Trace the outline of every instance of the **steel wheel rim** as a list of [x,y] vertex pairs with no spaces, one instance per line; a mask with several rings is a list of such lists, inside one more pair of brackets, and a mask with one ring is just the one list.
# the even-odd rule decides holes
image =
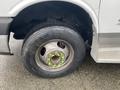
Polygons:
[[70,65],[73,60],[74,56],[74,52],[73,48],[71,44],[64,40],[58,39],[55,39],[48,41],[39,46],[39,47],[36,52],[35,57],[35,61],[38,66],[44,70],[49,71],[59,71],[64,69]]

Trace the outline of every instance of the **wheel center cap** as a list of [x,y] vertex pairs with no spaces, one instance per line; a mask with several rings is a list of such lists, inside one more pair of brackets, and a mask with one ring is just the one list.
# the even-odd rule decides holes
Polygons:
[[54,52],[50,52],[47,56],[47,63],[50,67],[54,68],[58,68],[64,65],[65,61],[65,54],[61,51],[52,51]]

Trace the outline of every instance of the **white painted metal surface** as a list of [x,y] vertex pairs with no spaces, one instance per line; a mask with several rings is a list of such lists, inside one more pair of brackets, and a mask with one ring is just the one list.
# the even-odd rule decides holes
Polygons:
[[9,46],[8,37],[7,33],[9,32],[9,26],[13,19],[9,18],[0,18],[0,30],[2,31],[0,31],[3,35],[0,34],[0,53],[9,53],[10,51]]
[[119,13],[120,5],[120,0],[102,0],[100,9],[99,20],[99,42],[98,53],[97,57],[96,62],[101,63],[120,63],[120,11]]
[[0,35],[0,42],[3,42],[1,43],[0,44],[0,53],[9,53],[9,49],[8,42],[5,41],[8,41],[8,35]]
[[102,0],[102,2],[100,10],[100,23],[99,21],[100,25],[100,33],[120,33],[120,9],[119,11],[120,7],[120,0]]
[[0,3],[0,17],[10,17],[8,16],[12,17],[9,15],[10,10],[22,1],[24,0],[1,0]]

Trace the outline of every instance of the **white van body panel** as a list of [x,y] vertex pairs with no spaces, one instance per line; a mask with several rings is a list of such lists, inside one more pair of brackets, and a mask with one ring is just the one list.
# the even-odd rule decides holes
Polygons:
[[120,0],[102,0],[102,2],[100,10],[100,33],[120,33],[120,9],[119,11],[120,7]]
[[14,7],[18,4],[22,2],[24,0],[1,0],[0,3],[0,17],[11,17],[9,14],[9,13],[13,7]]

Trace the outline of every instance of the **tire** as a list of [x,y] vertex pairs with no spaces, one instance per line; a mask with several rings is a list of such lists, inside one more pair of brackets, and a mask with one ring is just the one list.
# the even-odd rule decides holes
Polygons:
[[[86,50],[84,41],[80,35],[73,29],[67,26],[51,25],[46,27],[42,27],[42,29],[40,25],[37,25],[36,27],[31,30],[31,31],[35,31],[28,36],[27,37],[24,42],[22,50],[22,55],[24,59],[24,64],[27,69],[32,73],[38,76],[46,78],[54,78],[64,76],[74,71],[82,62],[86,54]],[[57,57],[55,53],[53,54],[54,51],[54,48],[56,52],[60,54]],[[49,59],[49,54],[52,54],[52,55]],[[56,60],[54,56],[56,56],[57,59]],[[53,45],[53,46],[50,45],[54,44]],[[64,57],[61,56],[65,55],[64,56]],[[52,64],[52,65],[50,64],[51,62]],[[52,50],[53,50],[53,51],[49,51]],[[59,44],[60,42],[60,46]],[[63,49],[64,48],[66,49]],[[61,57],[58,57],[59,56]],[[72,57],[69,57],[70,56]],[[62,59],[63,58],[65,59]]]

